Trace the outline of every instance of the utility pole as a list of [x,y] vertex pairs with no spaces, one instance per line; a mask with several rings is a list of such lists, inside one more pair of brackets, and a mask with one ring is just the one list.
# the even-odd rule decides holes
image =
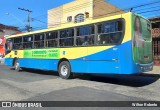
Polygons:
[[28,13],[28,24],[27,29],[29,33],[31,28],[30,25],[30,14],[32,11],[28,9],[21,8],[17,8],[20,10],[29,12]]

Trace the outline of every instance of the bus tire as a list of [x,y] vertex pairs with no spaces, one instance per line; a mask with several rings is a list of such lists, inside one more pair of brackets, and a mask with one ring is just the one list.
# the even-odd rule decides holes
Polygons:
[[63,79],[68,79],[72,78],[71,67],[68,61],[62,61],[59,65],[58,70],[59,76]]
[[14,68],[18,73],[21,69],[19,65],[18,59],[16,59],[14,63]]

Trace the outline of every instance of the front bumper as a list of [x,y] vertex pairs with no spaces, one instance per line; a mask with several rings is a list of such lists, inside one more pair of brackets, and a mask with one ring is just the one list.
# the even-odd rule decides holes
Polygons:
[[146,72],[154,70],[153,69],[153,62],[149,64],[138,64],[140,72]]

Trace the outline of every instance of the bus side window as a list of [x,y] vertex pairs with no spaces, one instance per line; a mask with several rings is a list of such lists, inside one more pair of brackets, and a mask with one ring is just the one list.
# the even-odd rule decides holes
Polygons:
[[[24,49],[28,49],[33,48],[33,35],[28,35],[30,36],[24,36],[23,39],[23,47]],[[20,48],[20,47],[19,46],[19,48]]]
[[61,30],[60,33],[60,37],[59,42],[60,40],[60,46],[63,46],[61,47],[66,46],[73,46],[74,38],[73,39],[74,35],[74,29],[64,29],[66,30]]
[[45,40],[46,44],[45,42],[45,47],[57,47],[57,42],[58,38],[57,40],[58,36],[58,32],[56,31],[52,31],[54,32],[50,32],[46,33],[46,42]]
[[85,36],[84,39],[82,46],[83,44],[83,46],[88,45],[88,36]]
[[121,38],[122,37],[119,37],[123,35],[119,32],[117,33],[115,33],[111,34],[110,39],[110,43],[119,43],[119,42]]
[[37,34],[35,35],[34,48],[44,48],[44,33],[39,33],[41,34]]
[[23,49],[23,45],[20,45],[19,48],[19,50],[22,50]]
[[103,41],[102,39],[102,35],[99,34],[98,37],[97,41],[97,45],[101,45]]
[[109,43],[109,35],[107,34],[99,34],[98,36],[98,40],[97,44],[100,45],[105,45]]
[[98,32],[97,41],[97,45],[115,45],[119,44],[123,36],[122,37],[123,33],[122,35],[123,31],[123,22],[119,20],[112,20],[114,21],[110,21],[104,22],[98,25]]
[[77,29],[76,44],[78,46],[95,45],[94,44],[94,25],[89,25],[85,26],[79,27]]
[[22,37],[16,37],[18,38],[14,38],[13,41],[13,49],[19,49],[20,45],[22,45]]

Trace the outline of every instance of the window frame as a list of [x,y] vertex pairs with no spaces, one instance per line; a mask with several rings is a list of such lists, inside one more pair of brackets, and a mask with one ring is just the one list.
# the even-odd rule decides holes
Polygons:
[[[58,31],[60,30],[55,30],[53,31],[49,31],[45,32],[45,44],[45,48],[51,48],[58,47],[58,44],[59,40],[58,42],[59,38]],[[56,33],[58,35],[54,38],[47,38],[48,35],[46,35],[50,33]],[[54,46],[50,46],[46,44],[46,43],[50,41],[56,41],[56,45]]]
[[[20,36],[18,37],[9,38],[12,39],[12,50],[21,50],[23,49],[18,49],[21,47],[15,48],[15,45],[19,45],[20,47],[20,44],[23,48],[23,36]],[[17,43],[15,43],[15,39],[16,39],[19,38],[20,39],[21,37],[21,42]]]
[[[33,47],[34,43],[34,34],[31,34],[23,36],[23,41],[22,46],[23,44],[23,50],[32,49],[33,49],[34,45]],[[26,43],[32,43],[32,44],[31,48],[26,48],[25,49],[24,44],[28,44]],[[24,41],[24,37],[31,37],[32,40],[30,41]]]
[[[96,32],[95,27],[95,23],[91,23],[93,24],[90,24],[79,26],[76,27],[76,32],[75,41],[76,39],[75,46],[78,47],[83,47],[90,46],[94,46],[95,42],[95,37],[96,33],[94,32]],[[93,36],[93,44],[91,45],[82,45],[84,44],[80,45],[77,45],[77,38],[80,37],[83,36],[85,37],[88,36],[86,37]],[[94,30],[92,34],[92,29],[93,28],[89,29],[89,34],[80,35],[80,31],[79,33],[78,31],[78,28],[87,27],[91,27],[92,25]],[[78,32],[79,34],[78,36]],[[84,39],[85,39],[85,38],[84,37]],[[87,40],[87,42],[88,42],[88,41]]]
[[[42,33],[37,33],[33,35],[34,37],[33,44],[33,48],[36,49],[40,49],[45,48],[45,42],[46,38],[45,40],[46,33],[45,35],[46,32],[40,32]],[[43,35],[43,39],[41,40],[42,39],[36,40],[34,39],[36,39],[36,35]],[[35,48],[35,43],[39,43],[42,42],[43,46],[42,46]]]
[[[117,18],[119,19],[115,19],[106,21],[99,22],[88,24],[78,26],[70,27],[62,29],[49,31],[39,33],[24,35],[25,36],[21,36],[10,38],[11,40],[12,38],[14,43],[14,39],[17,38],[22,37],[22,41],[21,43],[23,46],[24,47],[24,37],[27,36],[31,36],[33,37],[32,42],[32,46],[33,44],[32,48],[22,48],[25,50],[26,49],[34,49],[51,48],[59,48],[63,47],[61,48],[76,47],[81,47],[98,46],[105,46],[120,45],[122,42],[124,38],[125,32],[126,30],[125,29],[126,25],[125,20],[124,18]],[[116,22],[121,21],[122,23],[122,30],[120,31],[111,32],[108,34],[119,32],[123,33],[121,35],[121,37],[118,43],[100,44],[102,45],[98,44],[97,43],[98,39],[98,35],[103,34],[107,34],[105,33],[99,33],[98,30],[98,25],[105,23],[113,22]],[[80,33],[78,37],[78,29],[79,28],[84,27],[87,26],[93,26],[94,31],[92,35],[92,27],[90,30],[90,32],[91,34],[85,35],[83,35],[84,36],[93,36],[93,41],[92,45],[77,45],[77,38],[79,37],[82,36],[81,34],[80,36]],[[36,35],[41,35],[39,34],[43,34],[44,38],[42,41],[43,41],[44,45],[43,47],[35,48],[35,42],[38,42],[34,40]],[[73,45],[68,46],[64,46],[60,45],[60,40],[62,39],[66,39],[68,38],[72,38],[73,40]],[[72,31],[73,36],[67,37],[62,38],[60,35],[60,32],[64,30],[70,30],[68,29],[72,29],[73,33]],[[56,46],[52,46],[50,47],[46,46],[46,41],[49,40],[58,40],[55,42],[57,42]],[[47,39],[47,35],[48,33],[52,33],[53,32],[57,32],[57,37],[54,39]],[[14,50],[18,50],[16,49],[11,49]],[[14,44],[15,43],[11,44],[14,45]],[[39,41],[41,41],[40,39]]]
[[[107,46],[120,45],[121,44],[123,40],[125,35],[125,30],[126,32],[125,28],[126,26],[125,19],[123,18],[117,18],[119,19],[115,19],[101,22],[96,23],[97,27],[97,32],[99,30],[98,27],[99,24],[107,23],[112,22],[121,21],[122,23],[122,30],[120,31],[111,32],[107,33],[100,33],[99,32],[96,34],[100,35],[101,34],[101,35],[108,34],[112,34],[118,32],[118,33],[121,32],[122,33],[121,38],[119,41],[120,42],[115,43],[101,44],[97,44],[98,40],[98,36],[96,38],[96,46]],[[103,27],[103,26],[102,25],[102,27]],[[102,32],[102,29],[101,30]]]
[[[74,23],[80,23],[85,21],[85,15],[82,13],[77,14],[74,18]],[[80,17],[84,16],[83,17],[83,18]],[[81,19],[80,20],[80,18],[81,18]]]
[[[59,47],[74,47],[74,32],[75,34],[74,29],[74,27],[68,27],[70,28],[60,29],[59,32],[60,36],[59,34],[59,40],[58,38],[59,42]],[[63,45],[65,46],[61,45],[61,40],[65,39],[63,40],[69,39],[73,39],[73,44],[72,42],[73,45],[71,46],[70,44],[69,46]],[[72,35],[73,34],[72,36],[62,37],[61,36],[61,31],[66,31],[68,30],[72,30],[73,31]],[[66,34],[67,32],[64,33]]]

